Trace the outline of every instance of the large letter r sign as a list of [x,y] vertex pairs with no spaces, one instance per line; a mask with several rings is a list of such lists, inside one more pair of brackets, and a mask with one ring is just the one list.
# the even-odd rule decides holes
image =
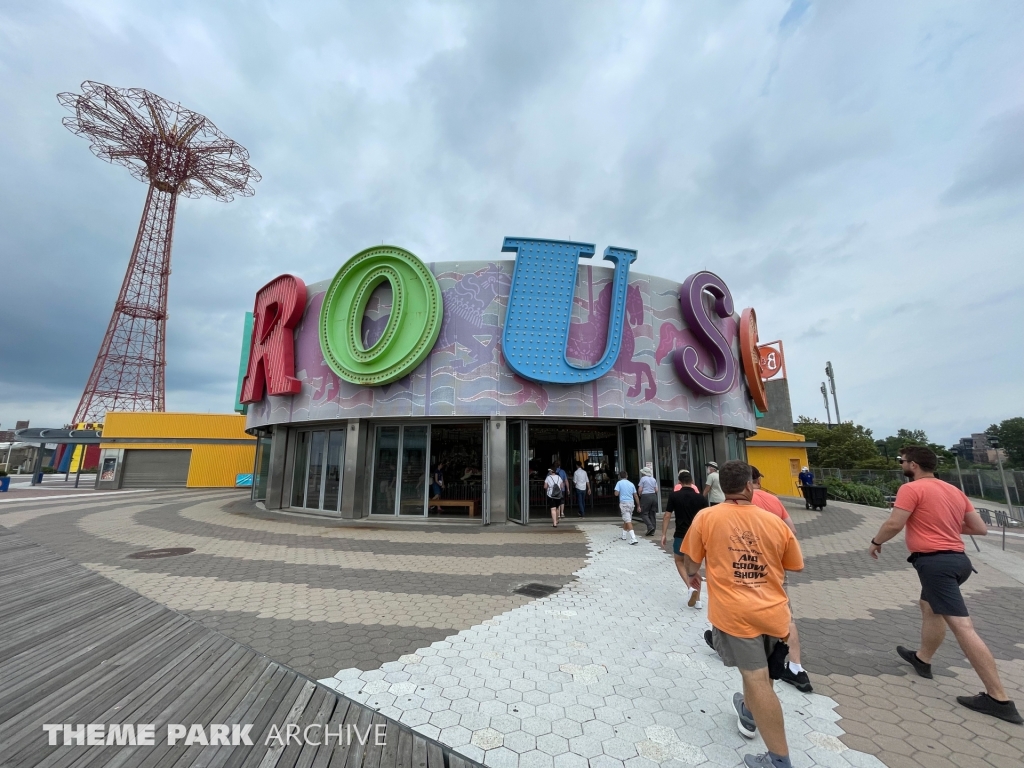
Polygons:
[[253,331],[247,370],[242,385],[241,403],[254,403],[263,400],[265,386],[271,395],[298,394],[301,389],[301,382],[294,377],[294,342],[293,329],[298,325],[305,311],[307,293],[305,284],[298,278],[288,274],[277,277],[258,291],[255,301]]

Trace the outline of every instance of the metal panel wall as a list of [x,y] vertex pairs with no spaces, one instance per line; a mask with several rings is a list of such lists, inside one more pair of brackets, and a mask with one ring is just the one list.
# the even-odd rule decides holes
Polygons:
[[159,449],[151,450],[129,450],[124,452],[124,468],[122,474],[121,488],[147,488],[186,487],[189,474],[189,466],[191,462],[191,450],[184,449],[172,450]]

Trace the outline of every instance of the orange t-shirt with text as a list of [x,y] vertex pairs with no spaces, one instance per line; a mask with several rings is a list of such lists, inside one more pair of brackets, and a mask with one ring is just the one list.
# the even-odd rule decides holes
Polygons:
[[775,515],[784,521],[791,518],[781,501],[773,495],[761,489],[755,489],[753,493],[752,504]]
[[725,502],[700,511],[694,519],[680,549],[695,562],[706,561],[710,623],[721,631],[738,638],[753,638],[764,634],[779,638],[787,637],[791,615],[783,582],[786,570],[798,571],[803,569],[802,553],[794,535],[781,519],[756,506]]
[[942,551],[964,551],[964,544],[961,535],[964,517],[975,508],[961,490],[937,478],[923,478],[903,484],[897,492],[894,507],[911,513],[906,523],[905,540],[909,551],[924,553]]

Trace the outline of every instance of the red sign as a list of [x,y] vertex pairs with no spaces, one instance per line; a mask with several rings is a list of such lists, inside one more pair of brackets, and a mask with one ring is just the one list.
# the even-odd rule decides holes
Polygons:
[[786,378],[784,355],[781,341],[776,341],[761,345],[758,347],[760,374],[763,380],[768,380],[777,376],[780,378]]
[[307,293],[305,284],[301,279],[287,274],[276,278],[259,290],[256,296],[252,339],[247,370],[243,383],[240,401],[244,403],[255,403],[263,399],[265,389],[272,395],[298,394],[301,390],[301,383],[294,375],[294,341],[293,330],[300,322],[305,310]]
[[746,381],[753,401],[758,410],[764,413],[768,412],[767,396],[761,374],[758,342],[756,314],[753,308],[747,308],[742,311],[739,329],[740,343],[740,355]]

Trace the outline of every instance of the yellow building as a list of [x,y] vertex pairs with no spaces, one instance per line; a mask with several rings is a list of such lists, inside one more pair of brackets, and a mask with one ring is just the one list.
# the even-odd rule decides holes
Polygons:
[[764,489],[780,496],[801,497],[797,476],[802,468],[808,465],[807,448],[817,446],[813,443],[807,444],[803,435],[766,428],[758,428],[757,433],[746,441],[748,463],[757,467],[764,477],[761,484]]
[[109,412],[103,426],[97,488],[216,487],[233,487],[251,482],[257,439],[245,433],[245,416],[230,414],[146,413]]

